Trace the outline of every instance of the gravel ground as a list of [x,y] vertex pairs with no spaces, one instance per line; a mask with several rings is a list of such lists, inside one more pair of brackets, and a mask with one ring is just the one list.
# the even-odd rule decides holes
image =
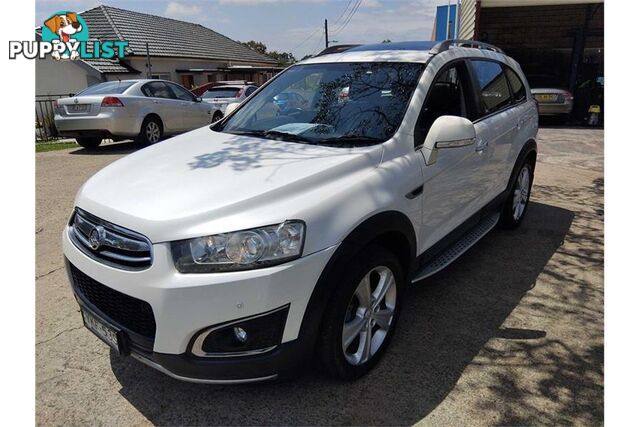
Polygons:
[[603,225],[604,219],[603,130],[544,128],[539,133],[539,160],[530,208],[522,227],[514,231],[494,231],[446,270],[408,290],[404,309],[394,341],[378,367],[361,381],[345,384],[334,382],[311,370],[295,381],[278,384],[222,387],[181,383],[130,359],[118,357],[82,326],[80,313],[67,283],[62,261],[60,234],[72,208],[76,191],[91,174],[136,148],[127,143],[104,146],[97,154],[78,149],[36,154],[37,192],[36,235],[37,252],[36,301],[36,422],[41,425],[169,425],[290,424],[463,425],[565,424],[598,425],[603,423],[603,298]]

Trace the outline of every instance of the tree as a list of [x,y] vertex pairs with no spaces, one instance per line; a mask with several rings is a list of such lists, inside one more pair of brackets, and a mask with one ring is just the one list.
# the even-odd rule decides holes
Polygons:
[[242,42],[240,43],[251,49],[257,52],[262,54],[266,54],[267,52],[267,48],[265,44],[261,42],[257,42],[253,40],[251,40],[246,42]]
[[245,46],[257,52],[265,55],[278,61],[278,66],[287,66],[296,62],[297,61],[294,55],[290,52],[268,51],[267,47],[264,43],[252,40],[245,42],[240,42]]
[[381,43],[385,44],[387,43],[391,43],[391,40],[389,39],[384,39]]

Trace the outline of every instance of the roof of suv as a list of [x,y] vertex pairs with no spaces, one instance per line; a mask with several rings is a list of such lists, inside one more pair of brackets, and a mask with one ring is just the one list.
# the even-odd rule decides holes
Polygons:
[[464,46],[476,44],[480,47],[502,53],[498,48],[490,45],[472,41],[452,40],[440,41],[410,41],[390,43],[384,43],[354,46],[340,52],[323,54],[310,58],[301,62],[306,64],[317,63],[346,62],[363,62],[367,61],[386,62],[416,62],[421,63],[427,61],[428,58],[438,53],[439,51],[446,50],[451,47],[470,48],[477,48],[474,46]]

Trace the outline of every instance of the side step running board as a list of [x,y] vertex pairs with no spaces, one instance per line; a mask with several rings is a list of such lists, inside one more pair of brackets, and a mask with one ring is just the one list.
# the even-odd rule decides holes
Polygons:
[[501,214],[497,213],[483,219],[480,223],[473,228],[458,240],[438,255],[420,270],[412,281],[414,283],[433,275],[443,269],[454,261],[470,248],[495,227]]

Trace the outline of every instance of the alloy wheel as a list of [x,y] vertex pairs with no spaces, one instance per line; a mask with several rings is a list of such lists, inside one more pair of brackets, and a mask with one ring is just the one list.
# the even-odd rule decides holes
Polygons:
[[153,121],[149,121],[146,126],[145,130],[145,134],[148,142],[153,143],[158,142],[161,134],[160,127],[157,123]]
[[360,365],[371,359],[375,353],[379,350],[387,336],[395,313],[397,290],[396,282],[393,272],[386,266],[377,266],[369,271],[361,280],[352,297],[345,314],[342,336],[342,346],[345,359],[352,365]]
[[512,204],[513,217],[515,221],[519,220],[523,214],[527,204],[529,196],[530,177],[529,168],[526,166],[522,168],[518,177],[513,196],[513,206]]

